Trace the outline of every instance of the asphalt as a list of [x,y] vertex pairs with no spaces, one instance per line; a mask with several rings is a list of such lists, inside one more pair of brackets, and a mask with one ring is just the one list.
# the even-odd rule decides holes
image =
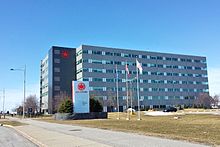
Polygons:
[[33,143],[14,130],[14,129],[2,126],[0,126],[0,147],[37,147],[37,145]]
[[121,147],[140,147],[138,146],[145,147],[205,147],[206,145],[187,142],[183,141],[167,139],[156,137],[145,136],[132,133],[128,133],[92,128],[83,127],[74,125],[68,125],[51,123],[38,121],[29,119],[19,120],[30,125],[27,125],[15,127],[16,130],[24,133],[30,139],[37,141],[39,146],[59,147],[63,147],[67,146],[69,147],[74,146],[93,147],[91,146],[100,147],[110,146]]

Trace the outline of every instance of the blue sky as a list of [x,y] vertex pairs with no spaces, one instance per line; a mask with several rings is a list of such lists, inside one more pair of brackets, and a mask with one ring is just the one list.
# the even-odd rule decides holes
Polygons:
[[[69,47],[77,47],[81,44],[85,44],[134,49],[164,52],[189,54],[206,56],[208,63],[210,90],[211,94],[220,94],[220,67],[219,63],[220,47],[220,0],[136,0],[64,0],[10,0],[10,1],[0,1],[0,48],[1,52],[0,73],[0,89],[6,88],[6,108],[10,109],[21,103],[23,95],[22,90],[23,72],[12,72],[8,70],[11,68],[22,68],[26,63],[27,67],[27,94],[35,94],[39,96],[40,61],[46,54],[49,48],[53,45],[57,45]],[[0,95],[0,110],[2,110],[2,95]]]

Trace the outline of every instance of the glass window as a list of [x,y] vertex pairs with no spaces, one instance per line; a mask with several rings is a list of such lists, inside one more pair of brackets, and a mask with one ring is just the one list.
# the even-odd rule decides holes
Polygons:
[[54,86],[54,90],[56,91],[60,91],[60,86]]
[[93,58],[92,63],[98,64],[102,64],[102,60],[94,60]]
[[157,83],[157,80],[151,80],[151,83]]
[[189,77],[193,77],[193,74],[188,74]]
[[147,55],[142,55],[142,58],[147,59]]
[[179,76],[179,74],[177,73],[173,73],[173,76]]
[[167,76],[172,76],[172,73],[167,73]]
[[113,56],[113,53],[109,52],[105,52],[105,55],[112,56]]
[[54,54],[60,54],[60,50],[54,50]]
[[114,73],[114,70],[108,69],[107,68],[106,73]]
[[179,81],[173,81],[174,84],[179,84]]
[[176,65],[173,66],[174,69],[178,69],[178,66]]
[[187,84],[187,81],[182,81],[182,84]]
[[185,60],[188,62],[192,62],[192,60],[190,59]]
[[133,59],[134,58],[137,58],[138,56],[139,55],[132,54]]
[[108,78],[107,77],[106,82],[114,82],[114,79],[110,79]]
[[92,69],[92,72],[98,73],[102,73],[102,69]]
[[180,60],[183,62],[186,62],[186,59],[181,58]]
[[93,87],[92,89],[95,91],[103,91],[103,87]]
[[124,52],[124,57],[131,57],[131,54],[125,54]]
[[83,81],[89,81],[89,78],[83,78]]
[[173,84],[173,81],[169,80],[166,82],[169,84]]
[[149,56],[151,57],[149,58],[154,60],[158,58],[155,56]]
[[106,60],[106,64],[113,64],[113,61]]
[[102,82],[102,78],[93,78],[93,81],[100,82]]
[[195,67],[195,70],[201,70],[201,67]]
[[200,63],[200,60],[194,60],[195,63]]
[[176,88],[175,87],[174,92],[180,92],[180,89]]
[[162,72],[157,72],[157,75],[163,76],[165,74]]
[[178,61],[178,58],[172,58],[172,61]]
[[172,65],[166,65],[166,68],[172,68]]
[[158,65],[154,64],[149,64],[149,67],[156,67]]
[[59,82],[60,81],[60,77],[55,76],[54,78],[54,82],[55,81]]
[[92,54],[102,55],[102,51],[94,51],[93,49]]
[[157,67],[159,68],[163,68],[163,65],[162,64],[158,64]]
[[159,56],[157,56],[157,60],[163,60],[163,57]]
[[173,60],[169,57],[166,57],[167,62],[168,61],[170,61]]
[[158,88],[152,88],[152,91],[156,92],[157,90],[158,92]]
[[60,63],[60,59],[55,58],[54,61],[54,63]]
[[121,53],[114,53],[114,56],[121,56]]
[[56,67],[54,68],[54,72],[60,72],[60,68]]
[[121,62],[119,61],[114,61],[114,64],[121,65]]
[[168,88],[169,93],[170,92],[173,92],[175,90],[172,88]]
[[148,100],[152,100],[152,96],[148,96]]
[[192,70],[192,67],[191,66],[187,66],[187,69]]
[[164,84],[164,80],[159,80],[158,83],[163,84]]
[[83,53],[88,54],[88,50],[83,50]]
[[165,88],[159,88],[160,93],[161,92],[164,92],[165,90]]

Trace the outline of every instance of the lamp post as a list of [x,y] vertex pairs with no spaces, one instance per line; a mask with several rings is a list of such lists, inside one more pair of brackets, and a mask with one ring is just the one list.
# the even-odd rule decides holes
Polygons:
[[4,109],[5,99],[5,89],[1,90],[3,92],[2,95],[3,100],[2,113],[4,117],[5,119],[5,117],[4,113],[5,115],[4,111],[5,113]]
[[25,115],[25,99],[26,95],[25,97],[26,91],[26,64],[22,70],[22,68],[20,69],[15,69],[13,68],[9,70],[14,71],[22,71],[24,75],[24,88],[23,91],[24,89],[24,93],[23,106],[23,114],[22,118],[24,119]]

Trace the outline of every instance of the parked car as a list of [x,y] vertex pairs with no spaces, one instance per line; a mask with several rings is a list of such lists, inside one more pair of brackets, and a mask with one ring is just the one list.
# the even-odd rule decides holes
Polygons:
[[163,112],[176,112],[177,110],[177,108],[173,107],[169,107],[165,109],[164,108]]

